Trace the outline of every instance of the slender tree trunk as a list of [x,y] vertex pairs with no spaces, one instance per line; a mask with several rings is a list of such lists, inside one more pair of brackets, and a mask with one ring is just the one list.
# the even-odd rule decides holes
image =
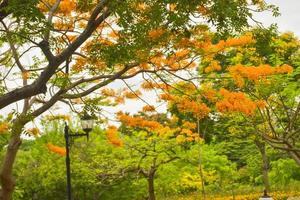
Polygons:
[[17,152],[21,144],[21,142],[20,135],[13,135],[10,140],[3,163],[2,164],[2,168],[0,173],[0,177],[2,189],[0,199],[3,200],[11,200],[15,184],[15,181],[13,177],[12,171]]
[[15,181],[13,175],[13,167],[17,154],[17,153],[22,142],[20,136],[24,127],[24,125],[30,120],[25,116],[27,115],[20,115],[12,124],[11,133],[11,137],[2,163],[2,167],[0,173],[0,180],[2,189],[1,192],[0,196],[0,200],[11,200],[15,185]]
[[270,192],[270,185],[268,173],[269,171],[269,164],[268,157],[266,151],[266,146],[264,142],[256,141],[255,142],[255,143],[259,150],[262,157],[262,173],[263,183],[266,191],[269,192]]
[[[200,192],[202,192],[202,196],[203,200],[206,200],[205,184],[205,180],[203,172],[202,159],[202,145],[203,144],[199,143],[199,156],[198,154],[199,161],[198,159],[199,163],[199,172],[201,180],[202,191]],[[199,137],[201,137],[200,130],[200,121],[198,117],[197,120],[197,130]],[[204,131],[203,133],[203,139],[205,138]]]
[[156,199],[155,196],[154,182],[155,170],[153,169],[151,169],[147,178],[148,184],[148,196],[149,194],[148,200],[154,200]]
[[[201,180],[202,192],[202,196],[203,200],[206,200],[205,183],[205,179],[203,173],[202,163],[201,156],[202,152],[200,151],[199,152],[199,171]],[[201,146],[200,149],[201,150]]]

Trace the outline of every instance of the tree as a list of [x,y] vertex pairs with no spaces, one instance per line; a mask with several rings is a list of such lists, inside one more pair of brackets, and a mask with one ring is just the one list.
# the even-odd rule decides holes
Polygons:
[[216,93],[220,95],[217,99],[215,105],[217,111],[224,114],[239,113],[243,119],[246,126],[255,128],[252,130],[257,137],[257,139],[261,138],[273,147],[279,149],[287,151],[294,160],[299,164],[298,142],[299,132],[298,128],[299,124],[299,102],[297,99],[299,95],[298,79],[299,69],[298,65],[299,53],[299,42],[291,33],[279,34],[271,28],[270,30],[254,30],[253,33],[257,39],[253,45],[240,49],[234,49],[228,52],[222,54],[217,54],[209,61],[203,63],[203,67],[209,66],[217,62],[219,65],[219,72],[212,72],[210,76],[215,76],[221,78],[211,84]]
[[242,126],[243,131],[252,137],[262,156],[262,166],[263,178],[266,188],[270,189],[268,178],[268,161],[265,149],[265,142],[276,148],[286,150],[299,164],[298,153],[298,138],[299,132],[298,128],[299,120],[299,88],[297,85],[299,73],[298,62],[299,42],[292,34],[288,33],[280,35],[272,27],[269,29],[258,29],[246,32],[245,34],[237,38],[232,38],[222,39],[217,35],[212,34],[210,38],[210,45],[207,45],[204,51],[200,52],[203,58],[199,69],[200,73],[198,79],[201,81],[197,82],[193,81],[195,77],[185,78],[186,83],[174,85],[169,95],[164,95],[164,99],[168,101],[171,110],[183,118],[194,121],[200,116],[205,117],[216,122],[220,121],[220,117],[230,119],[235,123],[239,121],[239,126]]
[[[87,142],[85,138],[78,138],[72,143],[70,157],[71,155],[72,192],[75,199],[117,199],[121,196],[125,199],[133,199],[137,196],[134,193],[128,194],[128,190],[138,190],[136,186],[127,186],[129,181],[135,181],[131,176],[131,166],[129,160],[130,156],[125,148],[117,148],[109,143],[104,131],[97,127],[90,133],[90,138]],[[63,139],[64,121],[62,119],[50,119],[49,115],[43,119],[43,125],[35,140],[25,140],[19,151],[20,158],[16,160],[15,175],[19,181],[16,184],[16,191],[12,199],[64,199],[66,192],[65,164],[64,160],[65,156],[64,140]],[[73,122],[72,129],[76,128]]]
[[[214,24],[222,33],[226,30],[240,30],[247,25],[247,21],[253,9],[260,11],[270,9],[277,10],[272,6],[267,5],[262,1],[241,1],[228,4],[227,2],[222,0],[208,1],[167,1],[117,1],[103,0],[99,1],[71,0],[49,0],[45,1],[31,0],[21,2],[16,0],[2,0],[0,4],[0,18],[1,28],[0,43],[2,51],[0,56],[1,66],[5,71],[1,76],[0,89],[1,93],[0,102],[0,109],[10,107],[16,102],[23,101],[22,110],[15,109],[12,119],[7,119],[11,136],[8,149],[2,165],[0,176],[2,187],[2,199],[10,199],[14,186],[12,171],[17,152],[21,142],[20,136],[26,124],[45,112],[59,102],[65,103],[75,111],[79,109],[72,106],[78,98],[90,109],[95,109],[102,98],[97,94],[89,95],[117,79],[125,80],[143,73],[151,73],[156,75],[164,71],[168,73],[187,68],[193,62],[186,62],[186,56],[193,57],[191,52],[181,50],[187,48],[186,38],[195,33],[197,38],[204,35],[200,23],[194,24],[191,16],[203,19]],[[27,63],[23,60],[26,55],[33,58]],[[17,87],[8,80],[16,80]],[[167,57],[171,59],[161,59]]]
[[[195,128],[191,123],[187,123],[180,128],[164,115],[160,114],[152,115],[141,114],[141,116],[129,116],[119,112],[118,119],[123,123],[119,130],[124,134],[124,147],[129,151],[133,160],[131,161],[135,167],[138,173],[147,179],[148,187],[148,200],[156,200],[155,193],[154,181],[158,170],[162,167],[180,158],[180,152],[183,146],[200,139],[197,133],[193,133],[191,129]],[[113,126],[109,132],[112,143],[118,145],[121,143],[112,136],[112,130],[118,131]]]

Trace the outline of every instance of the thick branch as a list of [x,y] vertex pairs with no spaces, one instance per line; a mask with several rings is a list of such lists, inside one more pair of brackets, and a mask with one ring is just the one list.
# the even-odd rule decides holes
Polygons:
[[11,13],[6,13],[8,12],[4,9],[8,6],[8,0],[3,0],[1,4],[0,5],[0,20],[2,20],[10,14]]
[[[96,18],[104,7],[106,1],[104,0],[95,8],[93,12],[86,28],[77,38],[74,42],[69,45],[61,54],[55,57],[48,57],[49,61],[49,64],[41,74],[38,79],[31,84],[14,90],[3,95],[0,99],[0,109],[15,102],[41,93],[45,93],[47,90],[46,84],[48,81],[56,71],[56,70],[65,60],[71,56],[73,52],[83,44],[91,35],[96,29],[111,13],[106,9],[100,17]],[[43,51],[45,54],[45,51],[46,47]],[[47,50],[46,52],[45,56],[47,54]]]

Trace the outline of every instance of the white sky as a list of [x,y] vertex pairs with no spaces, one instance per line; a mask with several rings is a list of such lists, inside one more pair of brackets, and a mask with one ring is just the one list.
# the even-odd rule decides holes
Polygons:
[[275,18],[269,13],[262,13],[258,14],[255,18],[266,26],[268,26],[273,23],[277,23],[278,27],[281,32],[291,31],[295,33],[299,38],[300,34],[300,10],[299,12],[300,4],[300,0],[266,0],[267,3],[270,3],[275,5],[279,7],[279,10],[281,14],[280,16]]

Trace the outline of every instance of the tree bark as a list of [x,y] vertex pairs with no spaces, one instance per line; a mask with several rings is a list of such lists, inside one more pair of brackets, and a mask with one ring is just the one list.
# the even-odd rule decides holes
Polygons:
[[11,200],[15,184],[15,181],[13,177],[12,171],[14,162],[19,148],[21,144],[21,142],[20,135],[13,135],[10,140],[5,157],[4,159],[2,168],[0,173],[0,177],[2,189],[0,199],[3,200]]
[[148,200],[154,200],[156,199],[155,196],[154,182],[155,170],[153,169],[151,169],[147,178],[148,184],[148,196],[149,194]]
[[266,192],[270,192],[270,183],[268,174],[269,170],[269,164],[268,157],[266,151],[266,146],[264,142],[256,141],[255,142],[255,143],[259,150],[262,157],[262,176],[263,182]]

